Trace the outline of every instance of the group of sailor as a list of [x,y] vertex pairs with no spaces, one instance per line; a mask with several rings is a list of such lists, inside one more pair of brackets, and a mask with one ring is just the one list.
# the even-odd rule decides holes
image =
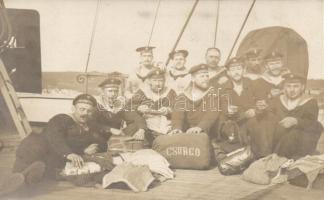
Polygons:
[[207,49],[204,63],[196,65],[190,68],[186,68],[186,60],[189,55],[188,50],[177,50],[169,54],[172,64],[169,69],[160,64],[154,64],[153,47],[142,47],[135,50],[140,53],[140,65],[136,70],[136,74],[141,83],[139,89],[131,95],[128,99],[120,98],[121,80],[115,77],[109,77],[97,86],[103,91],[98,99],[88,94],[82,94],[76,97],[73,102],[73,112],[69,114],[60,114],[55,116],[49,121],[42,134],[31,134],[23,140],[17,150],[14,172],[23,174],[26,182],[36,182],[41,177],[34,175],[44,171],[54,172],[57,168],[62,168],[67,160],[78,166],[82,165],[83,161],[82,155],[107,151],[107,140],[113,135],[127,135],[138,141],[146,141],[150,144],[161,135],[188,134],[208,134],[209,138],[214,149],[215,160],[219,162],[227,154],[239,148],[249,145],[256,158],[261,158],[273,153],[289,158],[296,159],[306,155],[314,153],[323,127],[317,120],[319,111],[316,100],[304,94],[306,79],[303,75],[290,72],[284,65],[284,56],[279,52],[272,52],[262,58],[261,49],[252,49],[241,57],[233,57],[223,66],[219,65],[221,54],[220,50],[216,48]]

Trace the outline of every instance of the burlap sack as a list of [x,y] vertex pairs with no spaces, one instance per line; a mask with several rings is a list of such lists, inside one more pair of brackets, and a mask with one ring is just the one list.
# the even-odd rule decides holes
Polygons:
[[182,134],[168,135],[162,135],[157,137],[153,142],[152,149],[156,151],[166,158],[170,164],[171,168],[192,169],[206,169],[210,166],[211,156],[211,146],[210,141],[208,135],[204,133],[198,134],[192,134],[180,133]]

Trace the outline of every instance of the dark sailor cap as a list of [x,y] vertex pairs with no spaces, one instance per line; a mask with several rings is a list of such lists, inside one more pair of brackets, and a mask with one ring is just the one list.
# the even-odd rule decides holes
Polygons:
[[79,103],[85,103],[93,106],[97,106],[97,102],[95,98],[91,95],[87,94],[81,94],[76,97],[74,99],[72,103],[74,105],[78,104]]
[[274,51],[269,54],[265,56],[264,60],[266,61],[270,61],[281,60],[283,58],[283,54],[280,53],[276,51]]
[[200,65],[196,65],[192,67],[191,68],[189,71],[190,74],[193,74],[203,70],[206,71],[204,70],[208,70],[208,68],[209,68],[207,64],[198,64]]
[[101,88],[118,87],[117,88],[120,86],[121,82],[121,80],[115,77],[110,77],[106,79],[98,85]]
[[140,47],[136,49],[136,52],[145,53],[143,52],[148,52],[152,53],[152,50],[156,47],[150,46],[143,46],[145,47]]
[[184,59],[185,58],[188,56],[189,52],[186,50],[176,50],[172,52],[169,54],[169,56],[172,60],[173,59],[175,55],[179,54],[183,55]]
[[244,59],[240,57],[235,57],[231,58],[226,64],[225,67],[228,69],[231,67],[239,66],[243,66],[244,64]]
[[262,49],[255,48],[251,48],[253,49],[249,49],[245,54],[245,56],[247,59],[251,58],[255,58],[259,57],[262,51]]
[[145,79],[150,78],[156,78],[165,77],[165,71],[157,67],[155,67],[146,75]]
[[290,72],[291,73],[288,73],[284,75],[283,76],[283,77],[286,83],[288,80],[288,82],[293,81],[298,81],[305,82],[307,78],[303,75],[298,73],[294,73]]

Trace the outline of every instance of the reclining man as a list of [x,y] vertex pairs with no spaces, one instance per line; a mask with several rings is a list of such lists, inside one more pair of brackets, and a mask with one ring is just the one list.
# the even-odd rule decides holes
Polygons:
[[[135,111],[129,111],[125,110],[125,99],[121,96],[119,94],[121,82],[118,78],[110,77],[112,78],[108,78],[98,85],[101,89],[102,93],[98,102],[98,109],[97,122],[105,126],[108,131],[113,135],[127,135],[132,137],[137,140],[144,140],[145,133],[146,127],[146,123],[144,119]],[[126,125],[126,127],[123,126]]]
[[[297,74],[289,73],[284,76],[283,88],[284,92],[282,95],[276,97],[259,112],[264,114],[271,113],[267,115],[249,124],[249,129],[248,131],[251,136],[251,145],[253,153],[263,152],[264,154],[258,156],[260,157],[272,153],[272,152],[285,157],[295,159],[314,153],[316,150],[316,146],[323,128],[317,119],[319,110],[316,100],[309,97],[304,94],[306,78]],[[271,124],[266,127],[259,127],[263,124],[262,121],[266,121]],[[268,147],[267,151],[263,148]]]
[[176,92],[165,85],[166,78],[165,77],[165,71],[158,68],[154,68],[151,72],[149,72],[145,78],[148,84],[144,84],[134,95],[128,104],[129,110],[138,112],[145,118],[147,127],[150,133],[146,135],[149,143],[151,143],[158,135],[163,134],[167,134],[170,130],[170,116],[176,96]]
[[255,116],[255,111],[254,107],[255,103],[255,91],[251,80],[242,76],[245,69],[244,63],[244,59],[235,57],[230,59],[226,65],[227,71],[227,75],[229,80],[220,86],[220,102],[221,108],[219,124],[219,130],[218,134],[217,141],[220,146],[225,153],[228,153],[240,148],[243,146],[248,144],[248,137],[246,131],[246,124],[249,119]]
[[16,160],[13,167],[13,173],[14,180],[8,179],[16,184],[5,184],[4,187],[12,187],[10,188],[1,188],[3,191],[12,192],[25,184],[31,185],[40,181],[44,175],[54,178],[57,171],[64,168],[66,161],[71,161],[75,167],[82,167],[84,161],[81,155],[91,155],[98,152],[105,152],[107,148],[107,141],[110,135],[100,128],[96,123],[92,122],[93,115],[97,108],[97,101],[93,96],[86,94],[80,94],[73,100],[72,113],[70,114],[59,114],[53,117],[48,123],[41,134],[32,133],[25,138],[18,147],[16,153]]

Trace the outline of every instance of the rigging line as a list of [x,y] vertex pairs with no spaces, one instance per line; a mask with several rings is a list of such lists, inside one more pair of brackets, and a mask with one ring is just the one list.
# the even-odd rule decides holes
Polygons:
[[231,56],[234,49],[243,30],[243,28],[244,28],[247,21],[256,1],[257,0],[253,0],[253,1],[248,11],[247,15],[246,15],[242,25],[241,26],[240,30],[234,42],[229,54],[226,60],[226,62],[228,61]]
[[96,9],[95,12],[95,17],[93,23],[93,28],[91,34],[90,44],[89,46],[88,55],[85,68],[86,79],[85,82],[86,80],[85,87],[85,93],[88,93],[88,68],[91,55],[92,49],[95,33],[97,23],[98,19],[98,14],[101,1],[102,0],[98,0],[97,3]]
[[216,47],[217,35],[218,31],[218,27],[219,15],[220,1],[221,0],[217,0],[217,9],[216,18],[215,33],[214,38],[214,42],[213,46]]
[[[184,25],[183,26],[177,39],[171,51],[172,52],[176,49],[179,42],[189,22],[194,12],[199,1],[200,0],[196,0],[189,14],[189,15],[186,20]],[[170,61],[170,57],[169,56],[166,62],[166,63],[165,67],[166,66],[168,65]]]
[[0,14],[2,15],[1,18],[1,20],[4,22],[0,23],[3,25],[1,25],[3,29],[1,33],[0,39],[2,40],[2,39],[4,35],[6,31],[7,33],[7,40],[3,42],[4,43],[0,45],[0,53],[2,52],[3,48],[7,46],[10,42],[10,39],[12,35],[12,27],[9,20],[8,15],[4,2],[2,1],[0,5],[0,7],[2,10],[2,12]]
[[159,12],[159,8],[160,6],[161,0],[158,0],[158,3],[156,8],[155,15],[153,23],[149,37],[148,43],[147,46],[149,46],[151,41],[152,37],[156,22],[158,13]]

